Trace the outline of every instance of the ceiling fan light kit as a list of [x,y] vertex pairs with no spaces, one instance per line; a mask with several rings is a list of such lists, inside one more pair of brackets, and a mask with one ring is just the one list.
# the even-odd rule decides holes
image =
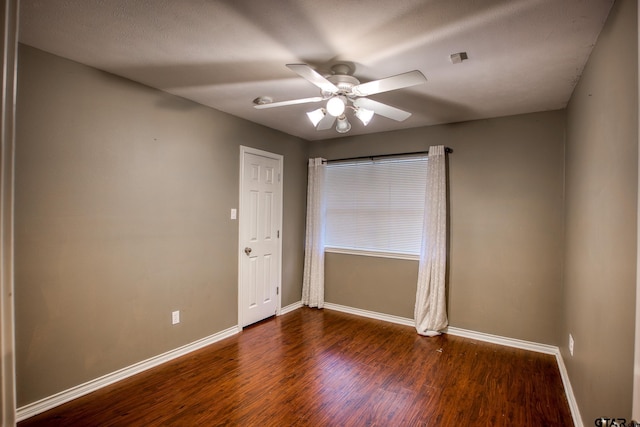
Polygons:
[[420,71],[416,70],[390,77],[361,84],[359,80],[350,74],[352,69],[346,64],[337,64],[332,67],[334,74],[327,77],[321,75],[306,64],[288,64],[287,67],[320,89],[322,96],[275,102],[269,97],[259,97],[254,100],[254,108],[262,109],[307,103],[326,101],[325,108],[319,108],[306,113],[316,130],[326,130],[331,128],[336,121],[335,130],[340,133],[346,133],[352,128],[344,113],[348,109],[353,110],[354,114],[366,127],[375,114],[397,121],[403,121],[410,117],[412,113],[366,98],[367,96],[408,87],[424,83],[426,79]]

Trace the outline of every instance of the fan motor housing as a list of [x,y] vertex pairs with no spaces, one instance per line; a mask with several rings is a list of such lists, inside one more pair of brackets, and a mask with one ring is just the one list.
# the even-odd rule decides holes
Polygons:
[[[352,76],[348,75],[343,75],[337,74],[339,75],[332,75],[326,78],[340,90],[340,94],[347,95],[351,93],[351,89],[355,86],[360,84],[360,81],[356,78]],[[323,93],[324,96],[328,95]],[[330,95],[332,93],[327,93]]]

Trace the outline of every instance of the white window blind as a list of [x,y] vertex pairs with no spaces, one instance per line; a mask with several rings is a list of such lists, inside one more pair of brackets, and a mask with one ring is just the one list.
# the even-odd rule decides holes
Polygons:
[[328,164],[326,172],[326,217],[325,246],[327,250],[337,249],[349,252],[363,251],[391,255],[419,255],[420,251],[426,183],[426,167],[427,157],[378,160],[363,162]]

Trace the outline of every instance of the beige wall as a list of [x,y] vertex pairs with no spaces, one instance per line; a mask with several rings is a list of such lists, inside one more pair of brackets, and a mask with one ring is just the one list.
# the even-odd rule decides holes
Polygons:
[[349,255],[333,253],[327,253],[325,257],[325,301],[351,307],[408,318],[413,318],[418,272],[418,265],[417,261],[385,258],[373,258],[366,256]]
[[[638,165],[637,3],[632,0],[619,0],[615,4],[568,106],[566,166],[566,231],[564,317],[562,352],[585,425],[593,425],[594,419],[602,416],[631,417],[635,308]],[[569,332],[575,341],[574,357],[570,355],[567,346]]]
[[[563,192],[564,111],[549,112],[406,130],[367,136],[358,136],[312,143],[311,154],[329,159],[363,155],[419,151],[440,143],[454,149],[453,154],[449,155],[448,170],[450,180],[448,307],[451,326],[547,344],[559,344],[558,324],[561,318],[561,296]],[[326,265],[326,301],[413,319],[417,275],[417,262],[333,254],[328,254]]]
[[[300,301],[302,272],[307,149],[304,141],[230,116],[202,106],[23,45],[19,52],[19,70],[16,178],[16,319],[18,407],[215,333],[237,324],[237,221],[230,220],[230,209],[238,206],[239,148],[240,144],[284,154],[283,306]],[[181,323],[173,327],[170,322],[172,310],[181,310]]]

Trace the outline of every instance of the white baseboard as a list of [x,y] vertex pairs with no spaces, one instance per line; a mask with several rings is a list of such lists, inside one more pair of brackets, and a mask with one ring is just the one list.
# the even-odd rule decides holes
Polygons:
[[236,334],[240,332],[240,329],[237,325],[189,344],[137,363],[119,370],[95,379],[48,397],[21,407],[16,410],[16,419],[18,422],[46,411],[124,379],[147,370],[179,357]]
[[414,320],[398,316],[392,315],[361,309],[330,303],[324,303],[324,308],[365,317],[389,322],[403,325],[408,326],[415,326]]
[[281,308],[278,314],[279,315],[283,315],[293,311],[303,306],[302,301],[297,302]]
[[479,332],[453,327],[449,326],[444,332],[452,335],[505,346],[547,354],[555,355],[559,352],[558,348],[554,346],[500,336]]
[[[584,426],[577,403],[561,353],[558,347],[554,346],[484,333],[453,327],[448,327],[445,332],[449,334],[485,342],[547,354],[554,355],[556,359],[575,426],[580,427]],[[415,323],[414,319],[407,318],[340,305],[331,303],[325,303],[324,307],[328,309],[385,321],[402,325],[414,327]]]
[[575,398],[569,377],[568,372],[564,363],[563,358],[561,353],[558,348],[558,352],[555,354],[558,365],[565,390],[565,391],[572,415],[574,422],[575,427],[584,427],[584,426],[577,402]]

